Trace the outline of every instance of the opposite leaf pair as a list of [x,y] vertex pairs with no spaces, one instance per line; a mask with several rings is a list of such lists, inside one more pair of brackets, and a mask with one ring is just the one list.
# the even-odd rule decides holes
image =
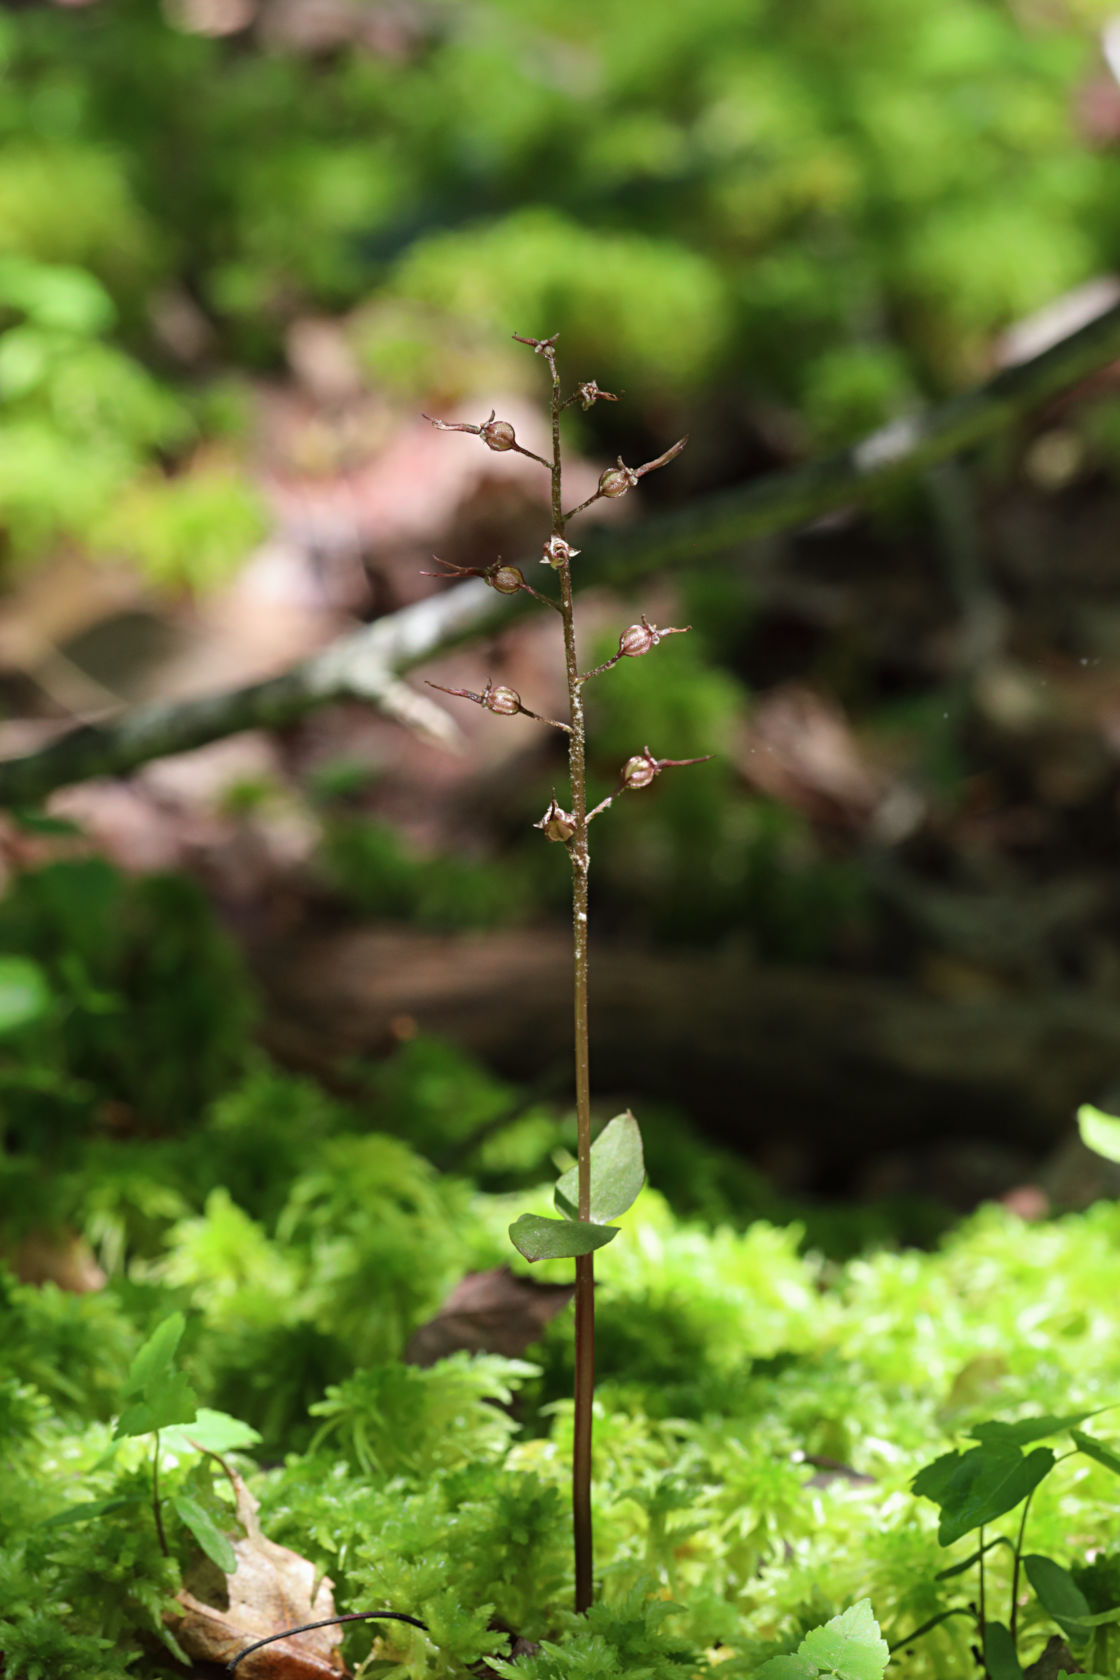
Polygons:
[[632,1114],[628,1111],[610,1120],[590,1149],[591,1171],[589,1219],[580,1219],[578,1208],[578,1171],[574,1167],[561,1176],[554,1189],[554,1203],[562,1218],[555,1219],[533,1214],[524,1214],[508,1228],[513,1245],[529,1261],[579,1257],[606,1245],[618,1234],[618,1227],[604,1222],[619,1218],[632,1206],[644,1185],[645,1171],[640,1129]]

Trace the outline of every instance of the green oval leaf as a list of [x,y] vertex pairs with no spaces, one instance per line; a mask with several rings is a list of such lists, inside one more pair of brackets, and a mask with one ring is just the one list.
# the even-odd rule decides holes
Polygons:
[[1082,1142],[1090,1149],[1111,1162],[1120,1163],[1120,1119],[1085,1103],[1078,1108],[1077,1117]]
[[589,1253],[609,1243],[618,1235],[618,1228],[570,1219],[556,1220],[532,1214],[524,1214],[509,1227],[510,1239],[521,1254],[532,1263],[544,1259],[573,1258]]
[[0,1034],[16,1030],[34,1021],[46,1013],[51,1004],[51,992],[46,976],[40,965],[28,958],[17,955],[0,956]]
[[1068,1572],[1052,1560],[1043,1555],[1031,1554],[1023,1558],[1023,1565],[1029,1581],[1044,1608],[1067,1636],[1075,1638],[1091,1610],[1089,1603]]
[[180,1519],[191,1532],[207,1557],[227,1575],[235,1574],[237,1567],[237,1558],[232,1544],[226,1535],[221,1532],[205,1509],[189,1495],[180,1492],[172,1500],[172,1505]]
[[[632,1113],[626,1112],[610,1120],[592,1145],[590,1154],[591,1176],[590,1220],[600,1224],[618,1217],[632,1206],[644,1184],[645,1170],[640,1130]],[[554,1193],[554,1201],[558,1211],[570,1220],[578,1218],[578,1168],[572,1168],[558,1180]]]
[[989,1621],[984,1626],[984,1654],[985,1664],[990,1680],[1023,1680],[1023,1672],[1017,1656],[1015,1644],[1007,1627],[1003,1623]]

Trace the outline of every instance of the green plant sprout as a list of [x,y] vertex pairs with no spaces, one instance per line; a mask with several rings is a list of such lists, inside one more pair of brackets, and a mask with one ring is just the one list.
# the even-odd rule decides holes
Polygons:
[[[993,1420],[977,1423],[966,1433],[976,1445],[939,1456],[914,1476],[912,1490],[936,1504],[940,1512],[938,1543],[947,1547],[971,1532],[978,1535],[979,1547],[964,1560],[940,1572],[937,1580],[949,1580],[977,1567],[977,1593],[974,1602],[945,1609],[891,1645],[892,1652],[907,1647],[952,1617],[971,1618],[976,1627],[986,1680],[1024,1680],[1018,1650],[1021,1573],[1025,1576],[1044,1612],[1051,1618],[1079,1657],[1115,1674],[1115,1631],[1120,1625],[1120,1602],[1095,1611],[1080,1581],[1086,1570],[1069,1570],[1042,1554],[1024,1554],[1026,1525],[1034,1492],[1057,1465],[1080,1453],[1120,1476],[1120,1451],[1084,1433],[1078,1426],[1096,1411],[1084,1411],[1061,1417],[1044,1415],[1009,1423]],[[990,1614],[986,1556],[999,1546],[1011,1552],[1010,1603],[1006,1622]],[[985,1541],[986,1525],[1022,1507],[1014,1542],[1004,1534]],[[1038,1443],[1068,1431],[1073,1448],[1059,1457],[1052,1448]]]
[[[151,1434],[153,1438],[150,1505],[160,1552],[166,1557],[170,1552],[164,1520],[160,1478],[160,1447],[172,1446],[178,1454],[193,1452],[218,1459],[221,1452],[253,1446],[262,1439],[256,1430],[225,1413],[201,1408],[187,1378],[176,1366],[175,1355],[186,1325],[182,1312],[176,1312],[164,1319],[135,1355],[119,1396],[125,1404],[114,1429],[114,1441]],[[193,1493],[178,1489],[168,1503],[209,1559],[228,1575],[236,1569],[236,1557],[228,1537],[219,1529],[215,1517]],[[72,1505],[48,1520],[53,1527],[95,1519],[135,1501],[126,1495]]]
[[549,840],[567,847],[573,880],[574,1042],[577,1137],[577,1165],[557,1182],[554,1197],[558,1219],[525,1214],[510,1227],[510,1239],[527,1260],[571,1258],[575,1261],[575,1363],[572,1492],[576,1611],[586,1612],[594,1597],[591,1501],[591,1458],[594,1372],[594,1251],[612,1240],[618,1229],[610,1223],[633,1205],[645,1179],[640,1130],[629,1112],[612,1119],[593,1145],[591,1131],[588,1017],[588,894],[590,825],[622,793],[647,788],[663,770],[706,760],[655,758],[648,746],[626,760],[616,790],[589,809],[583,685],[626,658],[644,656],[669,635],[685,633],[689,627],[658,628],[643,617],[621,634],[616,655],[581,674],[577,653],[571,565],[579,552],[565,536],[570,520],[600,499],[615,499],[631,491],[646,474],[670,463],[687,444],[685,436],[652,461],[632,470],[622,460],[601,474],[595,493],[565,513],[562,495],[561,415],[577,401],[586,412],[599,400],[618,400],[591,379],[563,396],[556,364],[555,340],[514,336],[547,363],[551,379],[551,460],[521,447],[510,424],[492,415],[480,425],[432,421],[440,430],[470,432],[495,452],[515,451],[550,472],[552,525],[541,559],[558,577],[559,600],[532,588],[519,568],[498,562],[487,568],[449,566],[444,576],[478,576],[502,595],[524,592],[558,612],[562,620],[568,703],[568,720],[546,718],[526,707],[515,689],[488,681],[482,694],[430,685],[475,703],[500,716],[524,715],[567,734],[571,809],[553,799],[536,825]]

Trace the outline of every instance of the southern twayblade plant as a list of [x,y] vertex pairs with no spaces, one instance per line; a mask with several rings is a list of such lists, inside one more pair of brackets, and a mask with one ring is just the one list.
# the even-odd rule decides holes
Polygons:
[[656,627],[644,615],[621,634],[617,653],[600,665],[581,673],[577,653],[571,567],[579,552],[567,540],[568,521],[598,500],[622,497],[650,472],[669,463],[686,446],[684,437],[651,462],[632,469],[621,460],[601,474],[595,493],[565,513],[562,494],[561,415],[576,402],[586,411],[598,400],[618,400],[589,380],[564,396],[556,367],[555,340],[514,337],[543,359],[550,371],[551,459],[521,447],[510,424],[492,415],[480,425],[431,421],[442,430],[471,433],[496,452],[513,451],[544,467],[550,473],[552,526],[541,559],[557,577],[558,598],[533,589],[519,568],[498,561],[486,568],[449,566],[443,576],[479,576],[500,594],[527,593],[561,617],[567,682],[568,719],[548,719],[524,704],[515,689],[488,681],[482,692],[442,688],[501,716],[526,716],[564,732],[568,739],[570,798],[565,806],[554,797],[535,827],[568,851],[573,881],[574,1030],[577,1164],[555,1187],[556,1219],[526,1214],[509,1228],[512,1242],[527,1260],[571,1258],[575,1261],[575,1372],[572,1500],[575,1562],[575,1602],[578,1613],[587,1610],[594,1599],[590,1492],[594,1364],[594,1250],[611,1241],[618,1231],[610,1222],[630,1208],[643,1185],[644,1170],[640,1132],[631,1113],[615,1117],[592,1144],[588,1036],[588,892],[590,824],[624,792],[647,788],[663,770],[705,760],[657,758],[647,746],[626,760],[616,789],[589,809],[586,768],[587,744],[583,686],[624,660],[649,654],[666,636],[684,633],[689,627]]
[[[1095,1413],[1084,1411],[1060,1417],[1045,1415],[1009,1423],[993,1420],[975,1424],[967,1436],[975,1445],[943,1455],[924,1467],[913,1480],[912,1491],[939,1506],[938,1541],[946,1547],[974,1532],[978,1547],[965,1559],[939,1573],[937,1580],[949,1580],[977,1568],[977,1594],[970,1603],[948,1607],[890,1646],[893,1651],[908,1646],[951,1617],[964,1616],[976,1624],[978,1651],[987,1680],[1023,1680],[1018,1648],[1021,1573],[1025,1576],[1037,1599],[1075,1651],[1104,1665],[1112,1628],[1120,1623],[1120,1605],[1095,1612],[1073,1573],[1042,1554],[1024,1554],[1026,1527],[1033,1493],[1056,1466],[1079,1452],[1120,1476],[1120,1452],[1077,1427]],[[984,1560],[997,1546],[1010,1550],[1012,1562],[1007,1620],[991,1613]],[[984,1527],[1022,1507],[1014,1540],[1002,1534],[985,1540]],[[1038,1443],[1068,1432],[1073,1450],[1060,1456],[1052,1448]]]

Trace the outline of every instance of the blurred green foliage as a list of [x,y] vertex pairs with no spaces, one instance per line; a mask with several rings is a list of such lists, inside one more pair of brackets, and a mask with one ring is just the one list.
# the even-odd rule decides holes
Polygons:
[[[317,45],[283,29],[283,10],[262,0],[255,24],[218,38],[191,27],[192,7],[100,0],[79,9],[30,5],[0,18],[0,515],[8,555],[31,558],[65,535],[140,561],[161,581],[207,583],[231,564],[259,525],[259,509],[235,467],[194,455],[218,422],[207,392],[241,370],[279,366],[288,324],[303,313],[351,314],[354,343],[374,379],[409,400],[476,386],[483,375],[529,378],[501,347],[509,329],[562,331],[569,354],[609,387],[622,382],[652,418],[722,390],[743,406],[784,405],[818,443],[847,438],[923,392],[946,390],[984,370],[992,332],[1120,258],[1116,156],[1079,131],[1078,94],[1092,68],[1103,3],[1034,8],[981,0],[817,0],[794,9],[775,0],[649,0],[637,29],[626,0],[502,0],[402,9],[396,36],[378,39],[356,7],[350,33]],[[169,300],[190,302],[209,348],[185,359],[158,325]]]
[[55,1172],[66,1166],[66,1142],[98,1120],[107,1128],[176,1129],[223,1089],[243,1057],[252,1013],[240,962],[218,928],[200,889],[183,877],[155,876],[131,881],[101,859],[63,860],[17,876],[0,902],[0,946],[37,978],[39,1007],[4,1033],[0,1066],[3,1113],[0,1133],[9,1149],[35,1148]]

